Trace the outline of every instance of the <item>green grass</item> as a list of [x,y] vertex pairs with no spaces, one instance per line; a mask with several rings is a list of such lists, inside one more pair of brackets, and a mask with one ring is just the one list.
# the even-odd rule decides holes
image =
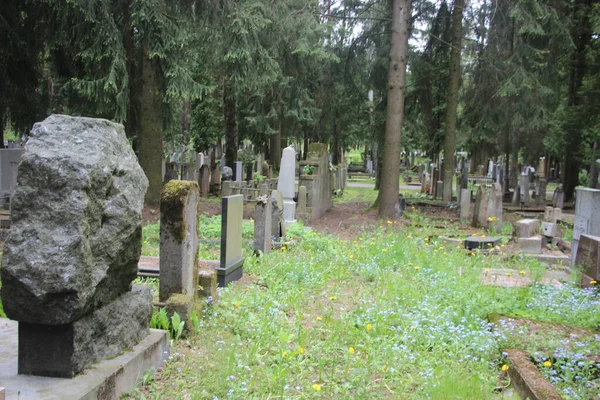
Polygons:
[[[200,324],[202,333],[185,341],[176,342],[172,352],[174,356],[157,378],[130,397],[139,398],[189,398],[193,399],[234,398],[415,398],[460,398],[471,399],[502,398],[495,390],[504,360],[501,351],[510,338],[490,332],[486,316],[492,312],[591,328],[599,324],[600,296],[597,291],[580,289],[570,284],[558,288],[536,285],[526,288],[489,287],[480,283],[480,274],[487,268],[513,268],[538,279],[545,269],[536,261],[505,260],[502,256],[467,256],[462,250],[445,248],[433,236],[430,240],[431,228],[399,230],[383,227],[348,242],[296,227],[293,234],[302,239],[297,246],[259,258],[247,257],[243,270],[254,277],[253,285],[226,288],[220,291],[220,301],[208,307]],[[571,384],[568,390],[580,390]]]

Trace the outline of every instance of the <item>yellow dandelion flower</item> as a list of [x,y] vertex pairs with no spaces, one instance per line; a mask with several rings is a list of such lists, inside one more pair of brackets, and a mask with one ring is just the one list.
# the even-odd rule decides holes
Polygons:
[[510,367],[506,364],[505,364],[501,367],[502,371],[507,371],[509,368]]
[[552,365],[551,361],[547,360],[549,361],[546,361],[542,364],[546,367],[551,367]]
[[281,249],[281,250],[285,250],[288,248],[286,246],[282,246]]
[[387,372],[387,367],[388,366],[384,365],[381,367],[381,371],[383,372]]
[[348,257],[351,259],[355,258],[354,257],[352,254]]
[[354,354],[355,353],[355,349],[352,347],[351,346],[348,350],[348,351],[350,354]]
[[490,269],[485,269],[485,273],[489,273],[490,271]]
[[413,237],[410,235],[409,235],[405,238],[410,239]]
[[315,384],[312,385],[313,389],[316,391],[321,391],[321,386],[315,383]]
[[503,248],[506,246],[503,244],[501,244],[500,247]]
[[408,264],[409,266],[413,264],[412,262],[408,262]]
[[358,242],[356,240],[352,242],[355,244]]
[[330,296],[330,298],[329,299],[333,301],[334,300],[336,300],[336,297],[334,296]]
[[590,283],[592,285],[596,285],[597,283],[597,281],[595,280],[591,280]]
[[439,249],[442,250],[444,249],[444,246],[440,246]]
[[393,224],[392,223],[392,221],[388,220],[387,223],[389,225]]
[[436,253],[439,251],[436,249],[433,251]]
[[282,357],[286,357],[288,354],[287,350],[286,352],[285,350],[282,354]]
[[487,236],[485,235],[481,235],[482,238],[485,238]]
[[386,252],[388,250],[386,248],[382,248],[381,250],[382,252]]
[[506,276],[511,277],[512,275],[512,273],[507,273]]
[[364,240],[361,236],[361,238],[359,238],[359,241],[363,241]]
[[366,326],[366,330],[369,331],[373,330],[372,329],[372,325],[371,324],[367,324]]
[[240,307],[241,304],[240,301],[236,301],[234,305],[236,306],[234,307]]
[[411,326],[411,330],[416,330],[416,326],[412,325],[414,326]]
[[522,270],[520,271],[519,272],[520,275],[525,275],[526,273],[526,272]]
[[416,270],[419,270],[420,268],[420,266],[414,266],[415,271]]
[[469,254],[472,256],[476,256],[476,253],[472,252]]
[[317,322],[318,321],[321,321],[323,319],[321,318],[323,317],[320,316],[316,317]]
[[427,241],[430,239],[427,237],[425,237],[424,240]]
[[305,351],[304,350],[301,346],[298,350],[298,354],[304,354]]

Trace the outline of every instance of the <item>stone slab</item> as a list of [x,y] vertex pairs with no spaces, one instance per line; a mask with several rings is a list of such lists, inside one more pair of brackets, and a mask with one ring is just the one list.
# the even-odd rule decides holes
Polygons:
[[133,290],[122,295],[113,302],[70,324],[58,325],[37,324],[20,321],[18,332],[18,374],[70,378],[91,366],[98,361],[116,356],[126,349],[132,347],[148,335],[149,331],[148,327],[152,312],[152,292],[147,286],[134,286]]
[[570,262],[570,256],[563,254],[564,255],[541,254],[528,254],[527,256],[537,259],[539,261],[548,265],[560,266],[561,265],[567,266]]
[[514,349],[506,349],[504,352],[508,354],[509,363],[511,367],[508,371],[512,383],[521,397],[533,400],[560,400],[562,398],[551,383],[542,375],[538,368],[531,360],[531,355],[525,351]]
[[104,360],[85,372],[71,379],[40,377],[17,374],[18,362],[17,346],[18,338],[18,325],[16,321],[0,318],[0,381],[4,385],[6,393],[6,400],[29,399],[52,400],[67,400],[118,399],[121,394],[130,391],[139,384],[145,372],[152,368],[159,368],[167,361],[169,354],[169,339],[166,331],[151,329],[149,335],[131,349],[110,360]]
[[539,221],[536,219],[522,219],[514,222],[514,236],[523,238],[532,237],[538,233],[539,225]]
[[523,253],[532,254],[540,254],[542,246],[542,238],[540,235],[526,238],[518,238],[517,241],[518,246]]
[[465,248],[469,250],[479,249],[483,249],[485,250],[493,248],[498,245],[500,245],[501,239],[500,237],[489,237],[471,236],[465,239],[464,244]]
[[580,235],[579,248],[576,257],[575,264],[583,267],[584,273],[595,280],[600,280],[600,237],[584,234]]
[[541,232],[544,236],[548,237],[552,237],[556,236],[557,227],[557,223],[546,222],[542,222],[542,225]]
[[217,282],[219,287],[223,287],[232,281],[240,279],[243,274],[242,268],[244,261],[242,254],[242,233],[243,211],[243,197],[241,194],[222,198],[222,218],[221,241],[221,248],[220,265],[217,269]]

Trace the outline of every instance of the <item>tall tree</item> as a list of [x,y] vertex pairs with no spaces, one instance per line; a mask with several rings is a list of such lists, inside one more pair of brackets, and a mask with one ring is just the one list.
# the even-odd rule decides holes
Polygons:
[[402,126],[404,115],[404,103],[406,88],[406,72],[408,52],[410,10],[411,0],[392,0],[392,20],[390,36],[390,59],[388,73],[387,113],[383,154],[384,161],[379,194],[379,206],[378,213],[380,217],[393,219],[398,218],[401,214],[399,198],[400,155],[402,132]]
[[452,182],[454,171],[454,156],[456,149],[456,127],[458,100],[460,77],[460,67],[462,43],[462,26],[463,10],[465,6],[465,0],[455,0],[452,12],[452,46],[450,60],[450,75],[447,93],[445,125],[444,148],[443,175],[443,199],[448,202],[452,200]]

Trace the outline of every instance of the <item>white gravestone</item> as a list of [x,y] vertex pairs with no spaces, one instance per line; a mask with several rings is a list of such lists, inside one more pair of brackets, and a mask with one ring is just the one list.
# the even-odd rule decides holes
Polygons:
[[283,150],[277,189],[282,193],[284,213],[284,219],[286,223],[291,223],[295,222],[295,212],[296,204],[293,199],[295,194],[295,162],[296,152],[292,147],[288,147]]

